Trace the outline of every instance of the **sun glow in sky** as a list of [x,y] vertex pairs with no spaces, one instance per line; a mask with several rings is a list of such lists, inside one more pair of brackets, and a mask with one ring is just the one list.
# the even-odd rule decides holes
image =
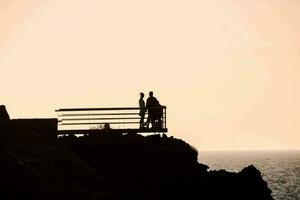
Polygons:
[[295,0],[150,0],[113,0],[109,1],[89,0],[0,0],[0,69],[1,73],[0,86],[0,104],[5,104],[12,118],[35,117],[56,117],[55,109],[62,107],[104,107],[138,106],[139,92],[152,90],[161,103],[168,106],[168,122],[169,134],[185,140],[200,150],[249,149],[300,149],[300,97],[299,93],[300,85],[300,2]]

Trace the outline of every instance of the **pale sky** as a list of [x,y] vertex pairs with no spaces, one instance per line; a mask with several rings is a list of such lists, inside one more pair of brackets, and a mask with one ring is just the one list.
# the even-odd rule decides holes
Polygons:
[[12,118],[56,117],[55,109],[62,107],[103,107],[138,106],[139,92],[152,90],[161,103],[168,107],[168,134],[185,140],[200,150],[281,149],[300,149],[300,97],[299,93],[300,85],[300,1],[296,0],[135,0],[112,0],[108,1],[94,0],[0,0],[0,69],[1,73],[0,86],[0,104],[5,104]]

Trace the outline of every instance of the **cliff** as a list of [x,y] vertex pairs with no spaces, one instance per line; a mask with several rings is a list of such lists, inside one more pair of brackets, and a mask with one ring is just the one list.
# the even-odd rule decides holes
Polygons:
[[[110,133],[80,137],[71,136],[58,138],[52,138],[56,133],[53,129],[54,119],[34,120],[8,120],[0,122],[0,136],[1,140],[0,147],[0,195],[2,199],[76,199],[151,199],[155,200],[166,199],[215,199],[272,200],[271,191],[267,186],[260,173],[254,166],[248,166],[238,173],[232,173],[224,171],[210,171],[208,166],[202,164],[197,161],[198,153],[195,149],[182,140],[164,135],[157,135],[145,136],[134,134],[123,135]],[[24,125],[28,129],[23,129]]]
[[69,137],[61,138],[59,142],[99,172],[106,179],[130,180],[136,182],[156,199],[227,199],[260,200],[272,199],[271,194],[271,190],[268,189],[267,184],[262,178],[260,172],[253,166],[248,166],[238,173],[231,173],[223,170],[219,171],[208,171],[209,167],[197,162],[198,153],[193,147],[181,140],[171,137],[156,135],[147,136],[137,135],[116,135],[104,134],[78,138],[74,137]]

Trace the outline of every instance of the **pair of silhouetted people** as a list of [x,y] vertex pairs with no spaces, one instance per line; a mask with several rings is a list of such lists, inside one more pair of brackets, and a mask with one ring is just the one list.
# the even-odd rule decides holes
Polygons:
[[[153,92],[151,90],[149,93],[149,97],[147,98],[146,105],[143,99],[144,97],[144,93],[140,93],[140,97],[139,102],[140,112],[139,114],[141,118],[140,119],[140,128],[144,128],[145,127],[149,128],[149,125],[151,122],[152,128],[161,128],[162,109],[162,107],[157,99],[153,96]],[[146,123],[144,123],[145,113],[147,109],[148,111],[148,117]]]

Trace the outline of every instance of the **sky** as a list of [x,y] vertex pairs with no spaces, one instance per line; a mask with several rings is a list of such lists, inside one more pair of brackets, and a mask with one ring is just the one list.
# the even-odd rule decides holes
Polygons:
[[55,109],[65,107],[107,107],[138,106],[139,93],[152,90],[161,103],[167,106],[168,135],[183,139],[199,150],[245,150],[268,149],[300,149],[300,96],[299,92],[300,86],[300,1],[296,0],[132,0],[113,0],[109,1],[91,0],[0,0],[0,104],[5,104],[12,118],[56,117]]

